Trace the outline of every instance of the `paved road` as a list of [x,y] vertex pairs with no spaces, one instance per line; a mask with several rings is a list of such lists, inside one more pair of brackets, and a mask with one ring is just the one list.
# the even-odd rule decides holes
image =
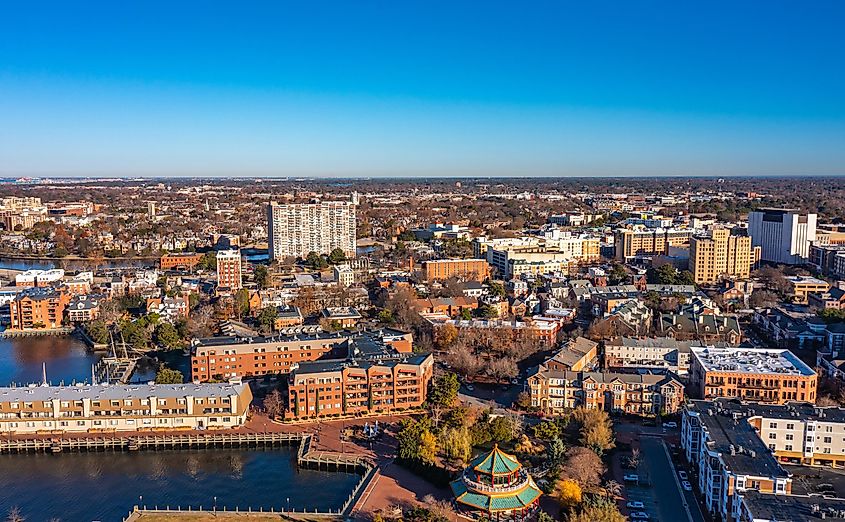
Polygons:
[[[675,470],[668,456],[662,441],[655,437],[641,437],[640,444],[643,460],[646,464],[654,491],[659,498],[657,506],[660,521],[687,521],[702,522],[703,518],[695,516],[691,519],[684,505],[687,502],[675,478]],[[690,506],[694,514],[699,514],[694,506]]]

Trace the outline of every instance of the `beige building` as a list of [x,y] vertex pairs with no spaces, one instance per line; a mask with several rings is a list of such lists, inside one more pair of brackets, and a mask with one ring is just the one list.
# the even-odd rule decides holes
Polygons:
[[249,386],[238,381],[230,384],[112,385],[52,386],[0,388],[0,432],[8,434],[98,433],[103,432],[174,430],[187,429],[225,429],[238,427],[245,423],[252,396]]
[[623,261],[641,255],[669,255],[669,247],[683,247],[689,244],[692,231],[685,229],[637,229],[620,229],[615,231],[614,238],[617,259]]
[[727,229],[712,229],[707,236],[700,236],[692,237],[690,241],[690,269],[697,284],[716,282],[723,277],[749,278],[752,266],[759,260],[760,247],[752,248],[751,238],[744,236],[733,236]]
[[830,290],[830,285],[825,281],[817,278],[806,276],[788,276],[786,278],[790,287],[790,294],[792,295],[794,302],[804,304],[808,303],[808,293],[822,293]]
[[282,259],[290,256],[305,258],[311,251],[321,254],[328,254],[336,248],[341,248],[348,258],[356,256],[356,210],[354,202],[338,201],[326,201],[318,203],[284,204],[271,202],[268,207],[268,230],[269,252],[272,259]]

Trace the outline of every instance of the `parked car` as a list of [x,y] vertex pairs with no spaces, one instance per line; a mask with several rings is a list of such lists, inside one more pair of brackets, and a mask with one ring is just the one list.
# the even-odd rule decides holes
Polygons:
[[650,516],[647,512],[641,511],[637,511],[639,512],[633,512],[628,516],[632,519],[637,520],[647,520],[651,517]]
[[637,509],[641,509],[645,508],[643,502],[637,501],[630,501],[626,503],[627,508]]
[[669,429],[676,429],[678,426],[676,422],[672,421],[668,422],[664,422],[663,424],[663,427]]
[[520,382],[518,379],[515,378],[511,380],[511,384],[513,385],[517,385],[521,383]]
[[474,391],[475,389],[473,385],[466,385],[466,389],[469,391]]
[[687,491],[692,491],[692,487],[690,482],[686,480],[683,480],[681,484],[684,490]]
[[636,474],[627,474],[622,478],[627,482],[638,482],[640,477]]
[[688,480],[688,476],[686,472],[684,470],[680,470],[679,472],[678,470],[678,474],[680,478],[680,479],[685,481]]

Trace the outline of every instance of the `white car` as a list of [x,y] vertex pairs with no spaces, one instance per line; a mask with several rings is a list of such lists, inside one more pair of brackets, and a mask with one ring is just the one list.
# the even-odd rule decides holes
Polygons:
[[688,476],[686,472],[682,470],[678,471],[678,473],[681,480],[685,481],[688,480]]
[[645,508],[643,502],[637,501],[630,501],[626,503],[627,508],[637,509],[641,509]]
[[677,423],[673,421],[669,421],[671,422],[664,422],[663,424],[663,428],[672,429],[674,429],[678,427]]
[[637,520],[647,520],[651,517],[650,516],[647,512],[639,511],[637,512],[633,512],[628,516],[632,519]]
[[683,489],[686,491],[692,491],[692,487],[690,482],[686,480],[685,480],[681,482]]
[[623,476],[624,481],[631,482],[638,482],[639,478],[637,474],[627,474]]

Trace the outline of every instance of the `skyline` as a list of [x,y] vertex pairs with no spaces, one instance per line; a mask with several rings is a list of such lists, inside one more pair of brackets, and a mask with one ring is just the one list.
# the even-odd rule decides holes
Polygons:
[[840,65],[845,42],[836,25],[845,9],[834,1],[806,6],[721,5],[705,12],[660,1],[609,9],[538,2],[523,7],[491,2],[481,14],[470,4],[323,4],[323,11],[302,5],[254,4],[250,10],[199,9],[207,4],[144,4],[145,9],[101,3],[72,8],[59,3],[40,9],[8,7],[0,24],[0,176],[184,177],[502,177],[845,175],[845,69]]

